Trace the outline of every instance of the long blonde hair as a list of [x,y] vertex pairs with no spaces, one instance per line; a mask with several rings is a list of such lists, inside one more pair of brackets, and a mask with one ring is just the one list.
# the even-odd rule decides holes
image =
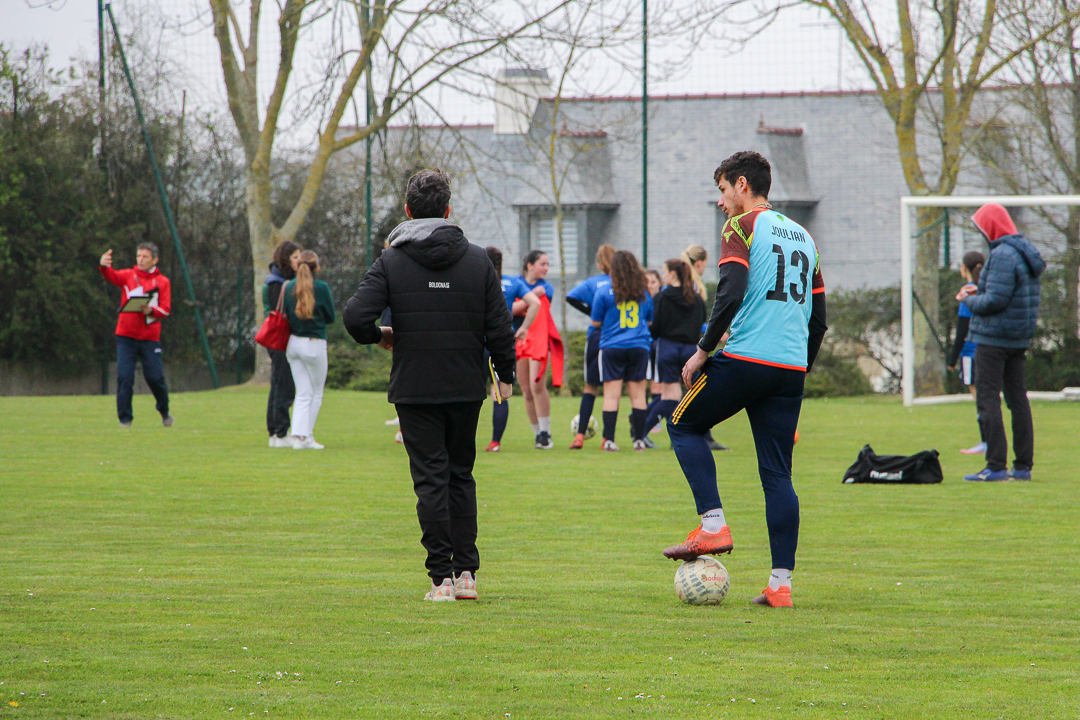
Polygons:
[[315,304],[313,274],[319,270],[319,262],[317,254],[310,250],[306,250],[301,253],[295,279],[295,293],[296,302],[295,313],[297,318],[307,320],[312,318]]
[[686,263],[689,268],[694,287],[703,300],[708,301],[708,296],[707,290],[700,276],[694,266],[694,262],[706,261],[708,256],[706,251],[702,246],[692,245],[686,248],[681,254],[682,260]]

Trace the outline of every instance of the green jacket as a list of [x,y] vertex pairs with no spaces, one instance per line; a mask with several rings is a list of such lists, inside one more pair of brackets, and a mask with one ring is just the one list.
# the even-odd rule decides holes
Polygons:
[[312,318],[305,320],[298,318],[296,314],[295,279],[287,283],[284,290],[285,296],[283,306],[289,322],[291,335],[303,337],[327,339],[326,327],[334,322],[336,318],[336,313],[330,289],[326,283],[319,280],[314,281],[315,304]]

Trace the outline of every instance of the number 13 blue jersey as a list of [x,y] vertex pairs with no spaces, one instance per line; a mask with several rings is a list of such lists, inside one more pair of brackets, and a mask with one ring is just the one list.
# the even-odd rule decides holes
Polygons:
[[749,272],[747,288],[743,301],[730,327],[730,337],[723,354],[749,361],[791,369],[805,370],[807,362],[808,325],[812,309],[812,294],[825,291],[818,264],[819,256],[813,239],[803,227],[789,218],[771,209],[756,208],[745,214],[729,219],[722,232],[720,264],[738,262],[746,266]]

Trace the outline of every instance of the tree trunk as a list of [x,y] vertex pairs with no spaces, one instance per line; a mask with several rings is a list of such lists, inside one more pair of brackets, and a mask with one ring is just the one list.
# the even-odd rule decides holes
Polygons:
[[[560,270],[561,320],[562,332],[565,334],[569,332],[567,326],[567,306],[566,297],[567,293],[566,280],[566,268],[563,235],[564,216],[561,202],[557,196],[556,201],[556,214],[555,221],[557,236]],[[559,391],[559,397],[568,397],[572,395],[568,384],[564,382]],[[563,345],[566,347],[566,340]]]
[[[260,326],[264,318],[262,295],[265,276],[272,259],[274,249],[278,241],[277,231],[272,224],[269,179],[261,176],[249,168],[246,179],[246,206],[253,265],[253,289],[256,325]],[[268,382],[270,377],[270,357],[267,351],[257,346],[255,370],[250,382],[255,384]]]
[[[941,239],[940,228],[936,227],[918,236],[916,240],[916,263],[913,290],[922,308],[916,303],[913,314],[913,325],[915,360],[915,393],[921,396],[942,395],[944,390],[944,358],[935,336],[940,325],[939,286],[940,245]],[[942,216],[939,208],[920,208],[917,214],[919,231],[928,227]]]

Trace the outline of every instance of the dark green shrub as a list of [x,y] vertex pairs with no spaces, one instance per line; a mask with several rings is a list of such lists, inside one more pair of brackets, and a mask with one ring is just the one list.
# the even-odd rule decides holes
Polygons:
[[807,398],[824,397],[839,397],[871,394],[873,389],[868,379],[853,360],[834,354],[826,347],[822,347],[811,372],[807,375],[804,394]]

